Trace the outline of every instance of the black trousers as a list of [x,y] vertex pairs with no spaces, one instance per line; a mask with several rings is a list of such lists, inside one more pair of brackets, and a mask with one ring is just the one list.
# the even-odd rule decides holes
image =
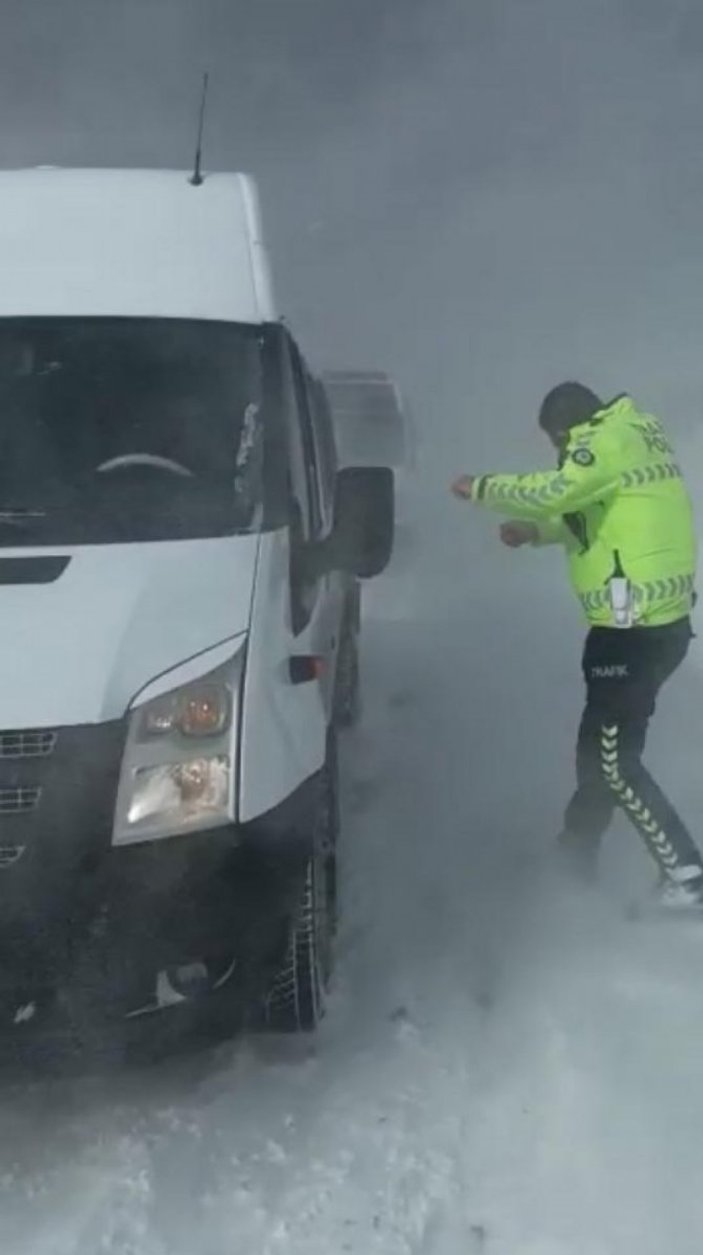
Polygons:
[[663,874],[673,879],[686,879],[696,869],[703,870],[701,857],[684,823],[641,761],[649,722],[661,687],[685,659],[692,635],[689,619],[662,627],[624,629],[592,628],[587,638],[582,663],[588,694],[579,732],[577,751],[577,789],[566,811],[565,836],[596,851],[616,807],[620,807],[633,823]]

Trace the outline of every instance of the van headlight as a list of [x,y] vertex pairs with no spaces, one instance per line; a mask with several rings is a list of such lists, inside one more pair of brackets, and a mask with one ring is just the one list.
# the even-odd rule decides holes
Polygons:
[[241,647],[233,659],[214,671],[132,709],[118,790],[112,844],[117,845],[133,844],[223,825],[235,820],[234,769],[236,752],[237,708],[244,652]]

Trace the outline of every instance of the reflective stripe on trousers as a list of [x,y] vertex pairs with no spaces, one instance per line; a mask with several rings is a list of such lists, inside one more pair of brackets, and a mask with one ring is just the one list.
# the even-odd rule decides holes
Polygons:
[[602,772],[609,787],[615,795],[619,805],[626,811],[665,873],[672,879],[684,881],[700,873],[700,866],[682,865],[674,846],[660,826],[650,810],[621,773],[619,750],[619,726],[615,724],[611,726],[603,726],[601,732],[601,762]]

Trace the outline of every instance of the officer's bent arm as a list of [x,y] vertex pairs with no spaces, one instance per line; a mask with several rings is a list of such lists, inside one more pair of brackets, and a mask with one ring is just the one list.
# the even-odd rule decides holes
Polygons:
[[519,475],[497,475],[479,476],[474,481],[471,499],[498,513],[537,522],[585,508],[597,501],[607,500],[617,491],[620,480],[619,470],[615,470],[611,459],[596,456],[589,448],[580,446],[568,451],[563,466],[558,470]]

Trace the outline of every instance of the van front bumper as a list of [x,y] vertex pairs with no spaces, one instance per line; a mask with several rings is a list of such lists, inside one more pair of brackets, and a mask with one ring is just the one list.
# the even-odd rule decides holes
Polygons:
[[[12,815],[0,815],[0,1021],[14,1021],[18,1006],[45,992],[90,983],[95,998],[123,1011],[144,1000],[146,989],[153,990],[156,973],[206,962],[216,970],[263,971],[279,957],[303,882],[314,804],[314,789],[310,781],[274,810],[253,822],[123,847],[111,846],[112,817],[124,737],[120,724],[58,731],[51,753],[15,761],[2,758],[2,736],[0,732],[0,802],[15,789],[18,808]],[[39,801],[23,812],[18,807],[26,796]]]

